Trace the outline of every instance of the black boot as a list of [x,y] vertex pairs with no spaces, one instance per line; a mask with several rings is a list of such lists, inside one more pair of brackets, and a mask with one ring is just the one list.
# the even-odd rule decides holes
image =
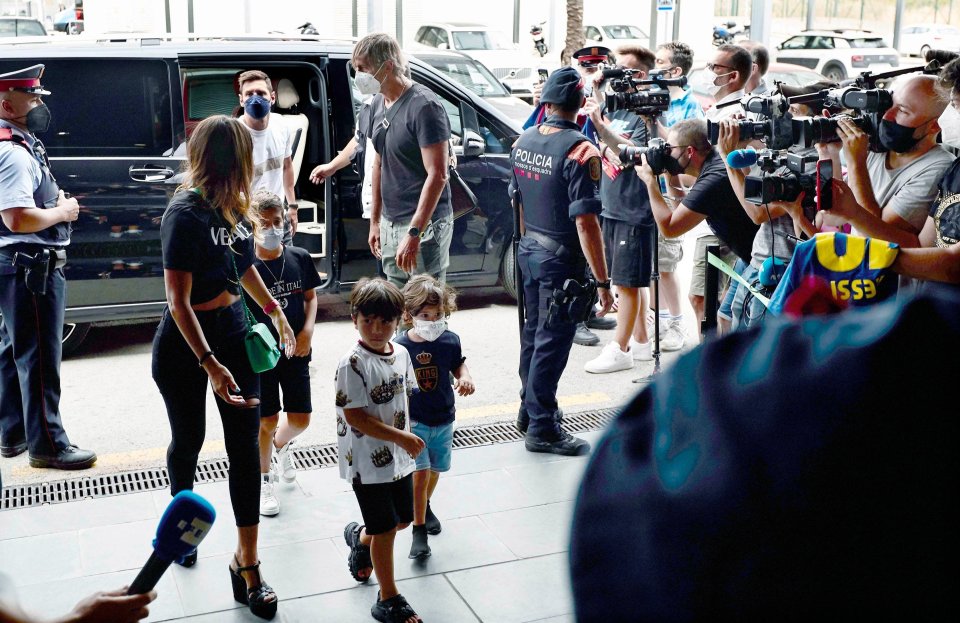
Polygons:
[[413,538],[409,556],[410,559],[425,559],[431,555],[431,550],[428,544],[428,534],[426,525],[412,525],[412,532]]
[[599,344],[601,338],[588,329],[586,323],[578,323],[576,326],[576,332],[574,338],[574,342],[577,344],[587,346],[593,346]]
[[426,511],[425,524],[428,534],[433,535],[437,535],[442,531],[442,527],[440,521],[433,512],[429,501],[428,500]]

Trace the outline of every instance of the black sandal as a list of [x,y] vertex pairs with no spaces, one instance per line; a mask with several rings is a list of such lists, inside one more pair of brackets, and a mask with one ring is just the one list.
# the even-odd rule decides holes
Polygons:
[[382,623],[405,623],[409,619],[415,616],[417,621],[423,623],[423,620],[417,614],[402,595],[398,594],[391,598],[381,601],[378,594],[378,599],[371,609],[371,616]]
[[[266,619],[273,619],[276,614],[279,601],[274,590],[263,580],[259,573],[260,562],[246,567],[241,567],[235,555],[234,562],[238,565],[235,570],[232,565],[228,566],[235,600],[240,603],[248,606],[253,615]],[[255,570],[260,581],[258,585],[248,588],[241,573]]]
[[[373,566],[369,547],[363,545],[360,541],[360,534],[364,526],[361,525],[356,522],[351,522],[344,528],[344,538],[347,545],[350,549],[347,560],[349,570],[353,578],[359,582],[367,582],[372,574]],[[360,577],[359,572],[364,569],[370,569],[372,572],[365,577]]]

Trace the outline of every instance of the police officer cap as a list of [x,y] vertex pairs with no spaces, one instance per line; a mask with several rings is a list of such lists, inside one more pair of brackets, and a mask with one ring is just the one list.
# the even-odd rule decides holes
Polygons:
[[580,49],[573,53],[572,57],[577,60],[580,66],[585,67],[593,67],[608,60],[611,52],[607,47],[601,46],[592,46]]
[[583,81],[577,70],[572,67],[567,66],[552,72],[544,84],[540,97],[540,102],[569,107],[580,106],[583,95]]
[[38,64],[23,69],[3,74],[0,74],[0,91],[8,91],[15,90],[37,95],[50,95],[50,92],[44,89],[40,83],[40,79],[46,67],[42,64]]

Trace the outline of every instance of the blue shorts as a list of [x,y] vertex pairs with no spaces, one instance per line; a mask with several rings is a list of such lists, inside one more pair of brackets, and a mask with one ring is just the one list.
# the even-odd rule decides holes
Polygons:
[[[732,320],[732,307],[735,295],[741,284],[737,281],[730,278],[729,286],[721,303],[718,310],[718,316],[728,320]],[[750,265],[737,258],[734,266],[734,270],[738,275],[742,275],[743,271]]]
[[425,448],[416,458],[416,471],[429,469],[436,472],[444,472],[449,471],[451,464],[452,444],[454,428],[452,422],[444,425],[432,426],[413,421],[411,421],[411,431],[425,442]]

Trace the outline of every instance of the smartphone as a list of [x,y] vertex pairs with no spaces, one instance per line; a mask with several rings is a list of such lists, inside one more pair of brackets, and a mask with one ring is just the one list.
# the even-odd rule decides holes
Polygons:
[[826,159],[817,161],[816,178],[817,200],[817,210],[828,210],[832,209],[832,190],[833,164],[832,160]]
[[547,79],[549,74],[549,70],[542,68],[538,68],[539,79],[539,83],[541,84],[545,83]]

